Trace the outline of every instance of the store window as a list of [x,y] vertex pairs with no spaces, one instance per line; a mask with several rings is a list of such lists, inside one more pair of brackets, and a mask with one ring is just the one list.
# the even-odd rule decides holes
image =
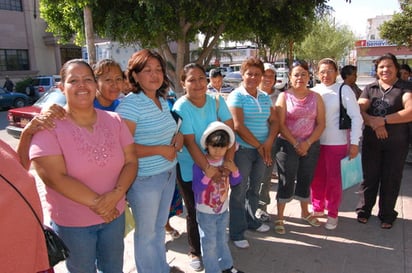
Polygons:
[[0,10],[5,10],[18,11],[22,11],[22,1],[20,0],[0,0]]
[[4,49],[0,49],[0,71],[16,71],[29,70],[29,65],[28,50],[22,50]]

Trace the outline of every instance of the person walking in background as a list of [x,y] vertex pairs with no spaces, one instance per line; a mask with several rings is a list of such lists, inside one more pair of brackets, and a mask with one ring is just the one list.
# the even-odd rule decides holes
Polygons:
[[338,75],[338,68],[336,62],[332,59],[326,58],[319,61],[318,66],[318,72],[321,83],[315,86],[313,90],[321,95],[325,105],[326,127],[320,138],[320,153],[313,180],[311,184],[311,198],[314,216],[323,216],[326,208],[328,212],[328,216],[325,228],[331,230],[336,228],[338,224],[338,212],[342,197],[342,186],[340,162],[343,158],[347,156],[351,159],[355,158],[359,151],[359,143],[362,132],[363,121],[354,92],[346,85],[342,86],[342,103],[351,119],[351,129],[347,130],[343,130],[339,129],[339,116],[340,110],[339,95],[340,83],[336,83],[336,79]]
[[134,156],[139,159],[138,175],[127,193],[127,199],[131,207],[136,225],[134,236],[135,258],[138,273],[169,273],[170,269],[166,259],[165,236],[165,230],[176,181],[177,152],[183,147],[183,139],[180,133],[175,134],[177,124],[171,114],[166,97],[170,83],[166,73],[166,64],[162,57],[156,52],[148,49],[143,49],[130,56],[126,72],[128,80],[134,90],[123,99],[116,110],[125,121],[134,138]]
[[[180,77],[181,84],[184,89],[186,94],[178,99],[173,107],[173,111],[177,113],[182,119],[182,123],[180,131],[184,136],[184,146],[182,152],[178,152],[178,184],[181,190],[187,213],[186,220],[189,248],[189,253],[190,265],[194,271],[203,271],[203,263],[201,257],[201,250],[198,226],[196,219],[196,211],[193,190],[192,191],[193,165],[195,163],[202,168],[208,177],[216,178],[227,175],[218,168],[210,165],[201,146],[200,141],[201,137],[209,124],[214,121],[221,121],[233,129],[233,120],[225,101],[222,97],[214,94],[207,93],[207,81],[204,68],[198,64],[190,63],[185,66],[182,71]],[[235,147],[233,145],[225,155],[225,161],[233,160],[234,151]]]
[[356,99],[359,99],[360,95],[362,92],[362,91],[358,86],[356,83],[357,79],[357,67],[352,65],[345,65],[341,70],[340,74],[345,84],[346,84],[351,88],[354,93],[356,97]]
[[366,86],[359,100],[360,109],[366,125],[363,132],[362,153],[362,160],[364,180],[361,184],[361,198],[356,210],[358,222],[365,224],[367,223],[379,192],[379,205],[378,216],[381,222],[381,228],[390,230],[398,214],[395,210],[396,201],[399,193],[405,159],[408,151],[409,137],[409,129],[408,124],[412,119],[412,83],[399,79],[399,65],[396,58],[393,54],[387,53],[378,58],[376,62],[376,72],[378,80]]
[[233,89],[234,88],[224,83],[223,79],[224,77],[221,72],[220,69],[216,68],[217,69],[211,69],[209,72],[209,78],[210,82],[207,86],[208,91],[213,93],[214,92],[219,94],[224,93],[230,93]]
[[54,129],[37,132],[32,138],[29,155],[39,176],[46,185],[46,199],[48,203],[53,227],[70,249],[70,255],[66,261],[67,270],[71,272],[122,272],[123,264],[125,219],[124,214],[126,192],[136,176],[137,166],[137,160],[134,154],[133,139],[124,121],[116,114],[100,110],[93,107],[97,85],[92,69],[84,60],[74,59],[65,63],[60,71],[61,79],[59,86],[66,97],[67,103],[65,107],[67,118],[54,120],[55,125]]
[[240,70],[243,80],[241,86],[230,93],[227,100],[228,105],[233,117],[237,143],[239,147],[235,154],[235,162],[241,172],[242,182],[237,186],[232,188],[230,196],[230,238],[236,247],[241,248],[249,248],[249,243],[244,236],[244,232],[248,229],[254,230],[258,232],[266,232],[270,230],[269,226],[260,222],[255,216],[259,201],[259,192],[266,167],[272,165],[272,156],[271,152],[274,139],[278,131],[278,126],[271,100],[267,94],[258,88],[264,72],[264,66],[262,60],[252,57],[243,62]]
[[399,68],[400,77],[399,78],[405,81],[410,81],[411,79],[412,72],[410,66],[407,64],[401,64]]
[[13,80],[12,82],[8,76],[5,77],[5,82],[3,86],[3,89],[4,87],[7,91],[12,92],[14,88],[14,85]]
[[323,101],[320,95],[313,91],[307,88],[310,75],[309,68],[306,62],[302,61],[297,61],[292,64],[292,69],[290,73],[290,80],[291,88],[280,94],[276,103],[280,126],[280,134],[276,140],[275,157],[279,176],[277,196],[277,219],[275,222],[275,231],[279,234],[285,234],[284,221],[284,212],[286,204],[293,198],[300,200],[301,212],[301,218],[311,225],[316,227],[320,226],[320,222],[309,212],[308,207],[310,200],[310,186],[318,159],[320,147],[319,139],[325,127],[325,109]]
[[[275,168],[275,164],[266,167],[264,177],[260,187],[259,196],[259,203],[258,208],[255,215],[257,219],[263,222],[270,221],[270,216],[267,211],[267,205],[270,204],[270,198],[269,191],[270,193],[271,180],[273,177],[277,177]],[[264,63],[264,71],[261,82],[259,86],[260,89],[268,94],[272,102],[272,107],[275,107],[277,97],[279,93],[275,91],[274,86],[276,82],[276,72],[275,68],[272,64],[268,63]],[[272,159],[274,156],[275,141],[272,146]]]
[[235,139],[233,131],[230,127],[220,121],[215,121],[208,126],[201,138],[201,143],[202,147],[206,152],[206,157],[210,165],[223,170],[228,175],[215,178],[209,177],[207,173],[203,172],[202,168],[195,163],[193,167],[193,180],[192,185],[196,206],[196,213],[201,242],[202,254],[205,269],[205,273],[214,273],[218,272],[229,273],[243,273],[233,267],[233,261],[228,244],[228,237],[226,232],[229,222],[229,201],[228,196],[230,186],[235,186],[241,182],[241,177],[238,169],[232,161],[225,161],[225,153],[234,145]]

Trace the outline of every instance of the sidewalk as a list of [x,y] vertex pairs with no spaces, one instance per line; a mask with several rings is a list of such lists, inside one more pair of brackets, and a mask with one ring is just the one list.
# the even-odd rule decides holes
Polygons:
[[[406,165],[400,195],[396,206],[399,216],[392,229],[388,230],[381,229],[379,220],[376,216],[376,210],[367,225],[357,223],[354,209],[358,201],[357,186],[352,187],[344,192],[340,215],[338,228],[330,232],[323,227],[311,227],[300,220],[300,209],[299,202],[293,201],[286,206],[285,214],[287,218],[286,228],[287,232],[285,235],[279,235],[274,232],[273,223],[270,223],[271,230],[264,234],[247,231],[246,236],[250,242],[251,248],[244,250],[238,249],[230,243],[235,266],[246,273],[367,273],[412,273],[412,165]],[[184,218],[180,216],[171,218],[172,225],[183,233],[181,238],[173,241],[167,236],[167,256],[169,263],[173,266],[177,266],[184,272],[191,273],[195,272],[188,267],[187,250],[187,238]],[[125,239],[125,256],[124,273],[136,273],[133,250],[133,231]],[[54,268],[56,273],[66,272],[63,262]],[[268,209],[273,218],[276,213],[275,204],[271,204]],[[276,181],[272,180],[272,200],[275,200]],[[326,222],[325,217],[320,220]]]

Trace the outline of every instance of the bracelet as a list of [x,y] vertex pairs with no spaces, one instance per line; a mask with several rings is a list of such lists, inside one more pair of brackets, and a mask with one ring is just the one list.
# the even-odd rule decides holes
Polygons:
[[297,147],[300,143],[301,142],[296,142],[296,144],[292,147],[296,149]]
[[383,117],[384,120],[384,124],[387,125],[388,123],[387,124],[387,120],[386,116]]
[[311,142],[307,139],[306,141],[309,146],[311,146]]

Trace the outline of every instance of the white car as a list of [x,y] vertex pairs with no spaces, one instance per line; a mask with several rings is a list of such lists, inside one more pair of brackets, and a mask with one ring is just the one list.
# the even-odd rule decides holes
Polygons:
[[284,69],[277,69],[276,72],[276,79],[275,88],[280,90],[284,90],[288,88],[289,79],[288,74],[289,73],[288,70]]

